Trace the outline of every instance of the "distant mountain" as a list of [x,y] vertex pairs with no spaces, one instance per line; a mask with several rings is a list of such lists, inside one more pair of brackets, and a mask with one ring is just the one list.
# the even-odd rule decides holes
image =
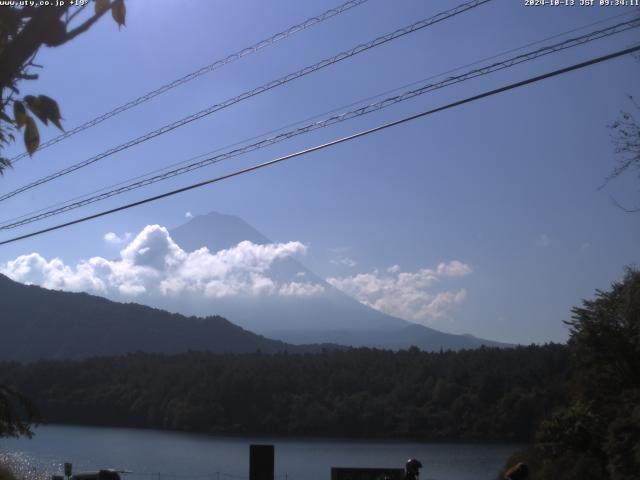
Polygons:
[[299,347],[272,340],[245,330],[218,316],[204,318],[188,317],[132,303],[124,304],[83,293],[73,293],[49,290],[35,286],[28,286],[15,282],[0,273],[0,360],[30,361],[40,359],[81,358],[91,356],[119,355],[136,351],[170,353],[176,353],[196,350],[216,352],[241,353],[261,351],[267,353],[287,351],[294,352],[308,351],[312,348]]
[[[161,306],[172,311],[180,311],[198,315],[219,314],[248,329],[270,337],[293,343],[320,343],[327,342],[345,345],[400,349],[414,345],[424,350],[476,348],[482,345],[491,346],[511,346],[503,343],[482,339],[469,335],[458,335],[446,333],[394,317],[368,307],[340,291],[312,272],[295,259],[288,256],[273,264],[268,275],[281,284],[301,279],[324,287],[324,293],[310,297],[285,298],[281,297],[266,297],[250,302],[233,299],[216,299],[205,305],[185,301],[181,304],[172,299]],[[214,252],[232,247],[245,240],[258,244],[267,244],[273,242],[243,220],[235,216],[213,212],[209,214],[195,217],[185,224],[170,231],[171,238],[184,250],[190,252],[205,247]]]
[[[448,334],[394,317],[368,307],[333,287],[289,255],[272,263],[267,275],[279,285],[304,282],[322,287],[322,293],[308,296],[265,295],[215,298],[194,297],[187,294],[151,298],[142,296],[137,299],[158,308],[129,303],[120,303],[83,293],[70,293],[19,284],[0,274],[0,360],[30,361],[42,358],[80,358],[90,356],[117,355],[136,351],[174,353],[196,350],[236,353],[261,351],[268,353],[285,351],[294,352],[317,351],[324,345],[364,346],[391,349],[403,349],[414,345],[425,351],[470,349],[482,346],[509,346],[467,335]],[[212,213],[197,217],[170,232],[172,239],[184,250],[192,252],[205,246],[213,253],[233,247],[246,240],[256,244],[274,243],[238,217]]]

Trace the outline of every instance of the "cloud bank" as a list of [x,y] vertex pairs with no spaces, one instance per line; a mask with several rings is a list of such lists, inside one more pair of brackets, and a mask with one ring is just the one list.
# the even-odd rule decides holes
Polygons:
[[[21,283],[33,284],[56,290],[83,291],[118,300],[143,302],[170,306],[181,300],[196,302],[219,299],[270,297],[293,298],[320,296],[325,293],[325,286],[308,280],[304,272],[299,272],[288,278],[277,278],[269,272],[273,264],[281,259],[306,253],[307,247],[298,241],[260,245],[246,240],[231,248],[212,253],[205,247],[192,252],[185,252],[174,242],[166,228],[158,225],[148,225],[134,239],[132,234],[118,235],[110,231],[103,237],[110,246],[123,245],[118,259],[112,260],[101,257],[94,257],[71,266],[58,258],[48,260],[38,253],[23,255],[0,266],[0,272]],[[412,272],[404,271],[396,264],[383,271],[328,278],[328,283],[366,305],[391,315],[425,324],[444,319],[449,319],[454,309],[465,300],[467,290],[448,287],[450,283],[471,273],[473,268],[462,262],[455,260],[441,263],[432,269],[425,268]]]
[[[206,248],[186,253],[171,238],[166,228],[158,225],[148,225],[129,244],[120,251],[120,258],[116,260],[95,257],[80,262],[74,266],[65,264],[60,258],[48,260],[36,253],[21,256],[0,266],[0,272],[19,282],[39,285],[46,288],[73,291],[84,291],[114,298],[130,298],[145,295],[167,297],[191,294],[206,298],[220,298],[236,296],[280,295],[285,296],[307,296],[320,294],[325,290],[322,285],[299,281],[280,283],[268,276],[268,271],[274,262],[287,257],[306,253],[306,247],[298,241],[261,245],[244,240],[235,247],[213,253]],[[126,240],[110,232],[103,238],[111,244],[122,243]]]
[[391,266],[384,272],[375,270],[371,273],[363,273],[351,276],[341,277],[333,277],[326,279],[330,284],[368,306],[394,316],[427,324],[435,320],[448,317],[452,309],[464,301],[466,294],[466,289],[433,292],[433,287],[445,279],[466,276],[472,272],[472,267],[457,260],[446,263],[441,263],[434,269],[421,269],[415,272],[403,272],[398,265]]

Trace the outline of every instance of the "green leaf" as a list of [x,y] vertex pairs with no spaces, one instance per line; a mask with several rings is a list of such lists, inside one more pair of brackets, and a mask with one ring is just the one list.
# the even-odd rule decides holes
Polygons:
[[56,125],[59,129],[64,131],[60,122],[61,116],[57,102],[51,98],[45,95],[39,95],[36,97],[32,95],[24,96],[24,101],[31,112],[42,122],[47,126],[49,120]]
[[12,166],[10,160],[6,158],[2,157],[0,157],[0,175],[4,175],[4,171]]
[[115,0],[111,10],[113,19],[115,20],[119,27],[125,26],[126,10],[125,3],[124,5],[124,0]]
[[42,110],[40,99],[31,95],[24,96],[25,103],[31,112],[46,125],[48,124],[48,118]]
[[24,135],[24,142],[28,152],[31,157],[38,148],[40,140],[39,132],[36,124],[33,118],[27,115],[25,123],[26,127]]
[[99,14],[100,13],[108,8],[110,4],[110,0],[95,0],[95,14]]
[[[64,131],[60,122],[61,117],[58,105],[56,101],[49,97],[44,95],[39,95],[37,98],[37,102],[39,110],[45,118],[49,120],[57,126],[60,130]],[[44,123],[46,124],[46,120]]]
[[14,112],[14,117],[17,128],[21,128],[25,124],[27,115],[26,116],[26,111],[23,103],[19,101],[15,101],[13,106]]

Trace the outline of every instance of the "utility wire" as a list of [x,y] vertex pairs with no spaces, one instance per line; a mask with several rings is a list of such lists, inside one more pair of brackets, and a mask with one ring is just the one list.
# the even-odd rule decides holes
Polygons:
[[321,150],[365,136],[430,115],[521,87],[563,74],[584,68],[635,52],[640,51],[640,45],[632,47],[566,67],[491,90],[448,104],[375,127],[290,154],[210,179],[114,208],[67,222],[2,241],[0,241],[0,245],[4,245],[67,227],[165,198],[188,191],[278,164],[288,160]]
[[[39,146],[38,151],[42,150],[78,133],[101,123],[106,120],[126,111],[170,90],[251,54],[255,53],[264,48],[271,46],[280,41],[288,38],[304,30],[367,2],[369,0],[350,0],[317,16],[311,17],[304,21],[257,43],[231,54],[208,65],[204,66],[177,79],[109,111],[53,138]],[[28,152],[24,152],[9,160],[14,163],[27,156]]]
[[552,45],[529,52],[480,68],[472,70],[461,75],[450,77],[440,82],[426,84],[417,89],[406,91],[402,94],[386,98],[380,101],[324,119],[236,149],[195,162],[185,166],[113,189],[57,208],[52,208],[42,213],[0,225],[0,231],[15,228],[66,212],[127,192],[205,167],[238,156],[257,150],[306,133],[383,109],[400,102],[408,100],[432,91],[498,71],[550,54],[623,32],[640,26],[640,19],[621,23]]
[[635,12],[624,12],[578,27],[540,39],[464,65],[388,90],[312,116],[280,127],[215,149],[181,161],[127,179],[75,197],[67,200],[0,221],[0,230],[9,223],[64,205],[84,199],[102,192],[108,191],[132,182],[178,167],[227,149],[291,128],[352,107],[402,90],[479,64],[502,57],[508,54],[523,50],[526,48],[604,23],[608,21],[633,14],[635,17]]
[[26,191],[87,166],[114,154],[178,128],[242,101],[334,64],[391,41],[430,26],[489,2],[493,0],[473,0],[453,8],[382,36],[309,66],[217,104],[213,105],[182,119],[166,125],[158,129],[87,159],[0,196],[0,202]]

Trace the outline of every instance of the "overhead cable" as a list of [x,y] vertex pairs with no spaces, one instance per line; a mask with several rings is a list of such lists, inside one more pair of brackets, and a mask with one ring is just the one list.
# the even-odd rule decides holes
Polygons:
[[502,70],[557,52],[572,48],[626,31],[640,26],[640,19],[624,22],[574,38],[570,39],[479,68],[467,72],[460,75],[449,77],[439,82],[425,84],[415,89],[336,115],[279,134],[205,159],[103,192],[56,208],[52,208],[41,213],[0,225],[0,230],[12,229],[91,204],[149,185],[171,178],[257,150],[261,149],[303,134],[387,108],[393,105],[445,87]]
[[[148,101],[157,96],[242,58],[290,37],[306,29],[369,1],[367,0],[350,0],[317,16],[311,17],[299,24],[292,26],[285,30],[245,48],[187,74],[166,84],[96,117],[61,134],[39,145],[38,151],[42,150],[74,135],[101,123],[106,120]],[[29,155],[26,151],[9,160],[14,163]]]
[[90,165],[114,154],[159,136],[235,104],[285,84],[319,70],[396,39],[415,32],[487,3],[493,0],[473,0],[390,33],[382,36],[309,66],[217,104],[215,104],[188,116],[122,144],[111,148],[106,151],[70,166],[4,194],[0,195],[0,201],[2,201]]
[[122,211],[198,188],[279,164],[288,160],[299,157],[365,136],[427,116],[527,85],[626,55],[640,51],[640,45],[632,47],[586,61],[513,83],[426,111],[399,119],[388,123],[297,152],[213,178],[117,207],[26,234],[0,241],[0,246],[22,240]]

